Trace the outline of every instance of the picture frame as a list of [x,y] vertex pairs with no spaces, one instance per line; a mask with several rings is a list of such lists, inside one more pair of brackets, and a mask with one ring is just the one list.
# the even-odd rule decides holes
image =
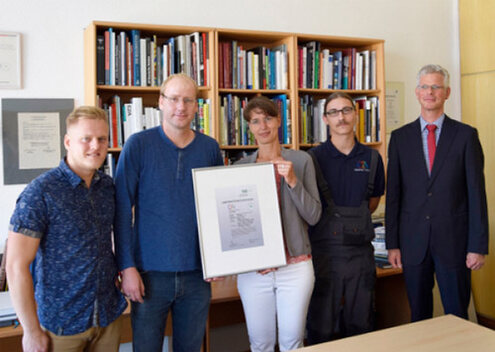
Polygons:
[[21,89],[21,33],[4,32],[0,32],[0,88],[5,89]]
[[192,169],[192,173],[197,217],[199,242],[203,271],[203,275],[205,279],[224,276],[282,266],[286,265],[286,259],[274,167],[272,163],[249,164]]
[[74,108],[74,99],[34,99],[12,98],[2,98],[2,133],[4,185],[26,184],[43,173],[58,165],[65,154],[63,139],[66,130],[65,119]]

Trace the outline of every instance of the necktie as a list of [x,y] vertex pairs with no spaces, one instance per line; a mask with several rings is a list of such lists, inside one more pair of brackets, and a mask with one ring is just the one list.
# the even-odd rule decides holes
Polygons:
[[436,149],[436,140],[435,131],[437,127],[437,126],[433,124],[430,124],[425,127],[428,129],[427,142],[428,149],[429,163],[429,168],[430,172],[431,172],[434,160]]

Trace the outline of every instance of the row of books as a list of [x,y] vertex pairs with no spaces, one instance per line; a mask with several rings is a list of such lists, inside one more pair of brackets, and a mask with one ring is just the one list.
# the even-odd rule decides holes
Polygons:
[[[300,129],[301,133],[300,142],[304,144],[324,143],[328,138],[329,134],[329,130],[323,119],[325,99],[316,99],[310,95],[304,95],[300,97],[299,104]],[[358,115],[358,119],[356,127],[356,135],[359,141],[363,143],[371,143],[380,141],[379,104],[378,97],[374,96],[370,97],[362,96],[354,99]]]
[[203,32],[196,32],[166,39],[154,35],[142,37],[140,30],[122,31],[118,32],[111,28],[97,35],[96,41],[97,69],[97,85],[143,86],[159,86],[170,75],[176,73],[184,73],[194,79],[199,86],[207,86],[209,81],[209,69],[208,35]]
[[224,165],[232,165],[236,163],[238,161],[246,157],[252,153],[256,151],[254,150],[248,150],[250,151],[242,150],[221,150],[222,157],[224,161]]
[[[248,98],[230,94],[226,94],[221,98],[220,115],[220,145],[255,145],[256,143],[253,134],[249,131],[249,127],[243,116],[244,108],[248,102]],[[292,128],[290,116],[290,100],[286,95],[282,94],[271,97],[271,100],[275,102],[278,108],[281,121],[281,125],[279,129],[279,140],[281,144],[290,144],[292,139]]]
[[[129,103],[122,103],[122,99],[117,95],[114,95],[109,102],[106,102],[100,105],[107,113],[109,121],[109,148],[122,148],[126,140],[134,133],[161,125],[161,111],[154,107],[143,107],[142,97],[135,97],[131,98]],[[211,135],[211,103],[209,99],[198,99],[198,111],[191,123],[191,128],[205,134]]]
[[299,88],[334,89],[371,90],[376,89],[376,50],[365,50],[359,51],[355,48],[349,48],[330,52],[330,49],[321,49],[321,43],[317,41],[312,41],[298,47],[298,62]]
[[236,41],[219,42],[219,88],[234,89],[288,89],[288,83],[287,46],[283,44],[275,47],[269,48],[262,46],[246,50],[243,46]]

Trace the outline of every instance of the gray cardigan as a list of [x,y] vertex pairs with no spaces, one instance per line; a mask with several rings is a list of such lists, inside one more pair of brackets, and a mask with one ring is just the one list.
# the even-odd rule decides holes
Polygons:
[[[286,184],[283,177],[281,181],[281,216],[285,240],[290,256],[297,256],[311,253],[311,248],[308,233],[308,225],[314,225],[319,221],[321,214],[321,204],[316,181],[315,171],[312,159],[306,152],[282,148],[281,152],[282,158],[292,162],[294,171],[297,178],[297,183],[292,189]],[[256,163],[258,151],[240,160],[236,164]]]

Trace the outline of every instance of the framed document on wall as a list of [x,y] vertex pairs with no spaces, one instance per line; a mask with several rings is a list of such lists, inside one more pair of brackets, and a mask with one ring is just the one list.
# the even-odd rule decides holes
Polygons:
[[0,32],[0,88],[11,89],[17,89],[21,88],[21,33]]
[[210,278],[275,267],[286,265],[286,261],[275,174],[273,164],[267,163],[251,164],[192,169],[200,248],[204,278]]
[[27,184],[35,178],[50,169],[59,165],[61,158],[65,156],[65,150],[63,137],[66,129],[65,120],[74,107],[74,99],[33,99],[3,98],[2,103],[2,125],[4,176],[4,184]]

